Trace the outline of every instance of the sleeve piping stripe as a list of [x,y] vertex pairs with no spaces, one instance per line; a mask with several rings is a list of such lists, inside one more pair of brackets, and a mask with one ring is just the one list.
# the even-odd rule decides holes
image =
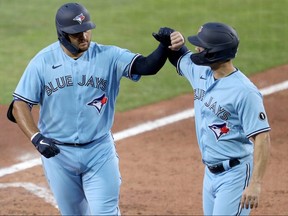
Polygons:
[[191,52],[189,50],[179,58],[177,64],[177,73],[182,76],[183,76],[183,73],[181,73],[180,66],[180,62],[183,57],[188,53]]
[[272,129],[269,127],[265,128],[264,128],[253,132],[247,135],[248,139],[249,138],[255,135],[263,132],[269,131]]
[[22,100],[26,102],[31,104],[36,105],[38,104],[38,102],[30,100],[24,97],[22,97],[22,96],[15,93],[13,93],[13,96]]
[[129,78],[132,78],[132,76],[131,72],[132,66],[134,62],[136,59],[137,58],[142,55],[138,54],[136,54],[132,60],[131,61],[128,73]]

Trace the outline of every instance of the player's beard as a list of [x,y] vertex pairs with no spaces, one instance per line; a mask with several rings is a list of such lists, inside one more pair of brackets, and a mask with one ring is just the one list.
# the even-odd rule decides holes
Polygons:
[[85,41],[81,43],[80,42],[78,46],[79,52],[79,53],[84,52],[87,50],[88,50],[88,49],[90,45],[90,41]]

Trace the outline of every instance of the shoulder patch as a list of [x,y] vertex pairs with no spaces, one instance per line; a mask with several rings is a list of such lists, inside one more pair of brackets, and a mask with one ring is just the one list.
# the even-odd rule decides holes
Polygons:
[[266,116],[264,112],[260,112],[259,115],[259,119],[261,120],[265,120],[266,118]]

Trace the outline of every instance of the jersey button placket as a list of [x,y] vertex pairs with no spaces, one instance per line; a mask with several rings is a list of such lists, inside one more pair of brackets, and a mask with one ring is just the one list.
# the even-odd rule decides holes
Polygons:
[[[205,108],[206,108],[204,104],[203,104],[201,108],[201,123],[200,127],[201,127],[200,129],[201,133],[200,137],[201,149],[203,157],[203,159],[207,159],[207,155],[206,146],[207,144],[205,140],[207,140],[204,138],[208,135],[205,133],[207,133],[206,129],[207,131],[206,125],[207,127],[207,121],[205,115],[205,111],[206,113]],[[205,101],[205,96],[206,96],[205,94],[203,101]]]
[[79,142],[79,135],[81,132],[79,130],[80,126],[79,119],[81,115],[81,111],[80,113],[81,107],[81,97],[80,90],[78,84],[78,80],[80,75],[79,74],[79,69],[78,62],[76,61],[74,61],[72,67],[72,71],[74,79],[74,98],[75,108],[77,115],[78,113],[77,120],[77,134],[78,132],[77,138],[77,142]]

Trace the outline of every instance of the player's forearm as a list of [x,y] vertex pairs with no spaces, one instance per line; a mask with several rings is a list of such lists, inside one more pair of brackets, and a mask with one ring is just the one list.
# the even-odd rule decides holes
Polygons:
[[254,144],[254,165],[253,174],[251,179],[251,183],[261,183],[267,167],[269,158],[270,150],[269,152],[270,146],[270,139],[269,132],[266,132],[259,134],[255,137]]
[[136,59],[135,60],[132,66],[131,72],[132,74],[143,75],[153,75],[157,73],[163,66],[165,63],[167,59],[167,48],[166,48],[161,45],[159,45],[156,50],[154,50],[151,54],[146,57],[142,56],[140,56]]
[[37,132],[39,131],[35,123],[29,107],[28,104],[22,101],[15,101],[13,107],[13,115],[19,127],[23,132],[29,139]]

